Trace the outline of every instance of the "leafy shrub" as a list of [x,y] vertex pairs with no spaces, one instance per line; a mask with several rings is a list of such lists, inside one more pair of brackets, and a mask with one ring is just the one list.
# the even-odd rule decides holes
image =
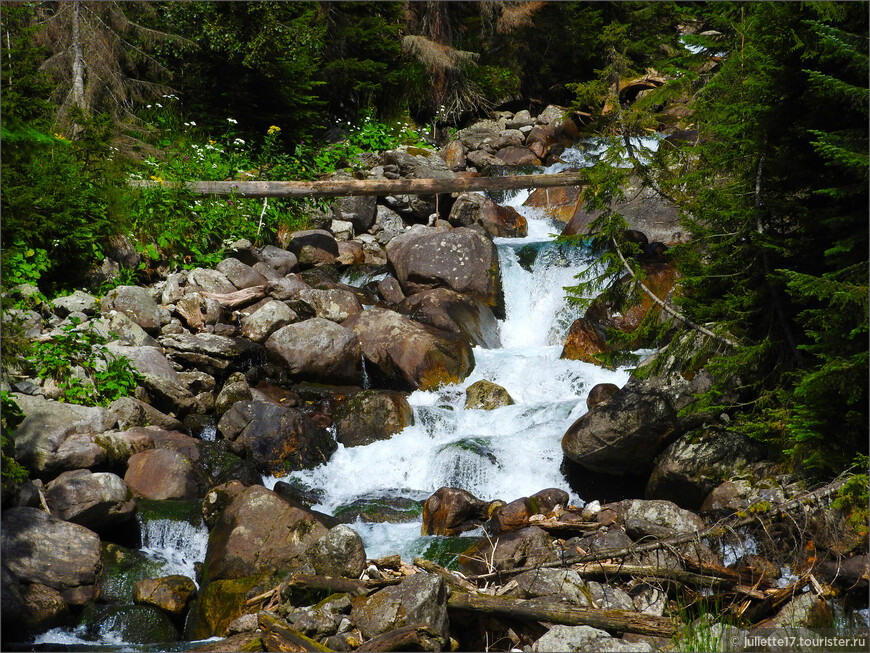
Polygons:
[[41,380],[53,378],[62,393],[59,401],[85,405],[106,405],[119,398],[131,395],[135,390],[141,377],[127,358],[114,356],[105,349],[107,339],[91,328],[79,329],[80,321],[72,317],[70,323],[61,329],[64,333],[53,335],[50,341],[36,343],[28,360]]
[[2,399],[2,416],[0,420],[2,424],[2,443],[0,443],[0,449],[2,457],[2,494],[6,494],[27,478],[28,474],[27,470],[12,457],[14,446],[12,438],[15,429],[25,417],[12,396],[5,391],[0,392]]

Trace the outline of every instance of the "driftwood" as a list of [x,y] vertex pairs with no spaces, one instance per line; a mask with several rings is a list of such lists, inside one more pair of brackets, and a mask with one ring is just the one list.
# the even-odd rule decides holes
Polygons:
[[529,525],[533,525],[551,534],[556,534],[568,537],[575,535],[584,535],[601,527],[598,522],[570,522],[550,519],[538,520],[540,521],[529,522]]
[[301,574],[295,574],[284,579],[280,584],[278,590],[284,600],[293,590],[318,590],[333,593],[346,593],[356,597],[387,586],[394,585],[401,583],[402,578],[370,580],[364,581],[348,578]]
[[451,571],[431,561],[418,557],[413,560],[413,564],[427,572],[437,574],[443,578],[451,589],[464,592],[476,592],[478,588],[472,583],[457,575]]
[[202,296],[216,301],[225,307],[233,309],[249,304],[265,297],[265,285],[259,285],[246,288],[229,293],[221,293],[201,292]]
[[498,177],[466,177],[411,179],[378,179],[356,180],[339,179],[318,181],[223,181],[163,182],[148,180],[131,180],[131,186],[143,188],[165,187],[174,188],[182,186],[196,194],[218,196],[236,195],[252,198],[305,198],[359,196],[424,195],[472,191],[505,190],[529,188],[577,186],[583,184],[583,177],[575,173],[563,174],[522,175]]
[[285,620],[270,612],[262,611],[258,613],[258,624],[263,632],[262,641],[267,651],[290,652],[296,653],[307,652],[327,652],[331,650],[292,628]]
[[374,638],[362,644],[356,651],[367,652],[410,651],[440,651],[448,649],[447,642],[443,636],[430,627],[423,624],[415,624],[401,627]]
[[[707,537],[719,537],[735,529],[778,516],[799,510],[806,506],[823,500],[833,495],[845,484],[847,477],[841,477],[815,490],[802,494],[778,506],[773,506],[769,514],[757,513],[747,516],[735,513],[700,531],[679,534],[647,543],[637,543],[624,547],[598,550],[594,553],[575,556],[565,556],[559,561],[530,566],[498,571],[467,577],[469,581],[484,580],[516,574],[543,567],[548,568],[566,567],[571,565],[606,560],[619,559],[638,554],[663,549],[668,549]],[[712,575],[722,576],[720,572]]]
[[604,610],[574,607],[554,599],[543,597],[525,600],[510,597],[463,593],[453,593],[448,600],[448,609],[478,612],[503,617],[568,625],[587,625],[610,632],[621,633],[628,632],[661,637],[671,637],[675,632],[675,627],[672,621],[668,618],[621,610]]

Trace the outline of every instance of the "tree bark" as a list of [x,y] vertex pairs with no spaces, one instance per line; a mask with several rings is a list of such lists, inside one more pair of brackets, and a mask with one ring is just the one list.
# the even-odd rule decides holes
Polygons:
[[498,177],[469,177],[383,180],[379,179],[359,180],[340,179],[317,181],[223,181],[161,182],[149,180],[131,180],[131,186],[143,188],[151,188],[161,186],[173,187],[184,186],[195,194],[221,196],[237,195],[251,198],[283,197],[288,198],[341,197],[349,196],[425,195],[471,191],[520,189],[527,188],[576,186],[584,184],[580,174],[542,174]]
[[628,632],[661,637],[671,637],[675,632],[675,628],[671,620],[667,618],[620,610],[603,610],[575,607],[550,598],[538,598],[526,600],[508,597],[455,593],[448,598],[448,609],[480,612],[497,616],[569,625],[587,625],[614,633],[623,633]]
[[421,624],[414,624],[401,627],[374,638],[362,644],[356,651],[363,652],[414,651],[441,651],[447,649],[447,642],[444,637],[428,626]]
[[72,84],[73,104],[82,111],[82,115],[87,115],[84,92],[84,62],[82,50],[80,22],[81,20],[81,2],[76,1],[72,3],[72,75]]

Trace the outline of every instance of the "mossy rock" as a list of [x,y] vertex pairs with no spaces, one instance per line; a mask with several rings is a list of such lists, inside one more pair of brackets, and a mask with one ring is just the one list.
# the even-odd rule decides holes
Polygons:
[[136,644],[165,643],[178,641],[179,633],[169,616],[153,606],[135,605],[115,605],[100,609],[95,609],[84,612],[80,624],[85,626],[90,637],[101,638],[109,632],[126,642]]
[[135,583],[140,580],[157,577],[163,575],[163,567],[161,563],[150,559],[141,553],[116,544],[104,542],[101,546],[101,558],[103,569],[99,579],[100,595],[100,601],[107,603],[118,603],[122,604],[133,603]]
[[164,500],[160,501],[140,498],[137,502],[137,514],[145,521],[160,519],[165,519],[173,521],[184,521],[196,526],[201,524],[201,499],[185,501],[175,500]]
[[190,610],[184,636],[189,639],[204,639],[215,636],[224,636],[230,622],[252,610],[245,605],[247,600],[277,586],[281,579],[281,575],[260,574],[243,578],[213,581],[201,589]]
[[439,448],[438,452],[439,454],[456,450],[468,452],[486,460],[495,465],[499,465],[497,457],[491,447],[491,438],[487,437],[474,437],[460,440],[446,444]]
[[417,549],[419,556],[449,569],[458,570],[458,556],[482,539],[478,537],[459,536],[455,537],[435,536],[425,536],[418,541]]
[[403,523],[415,520],[422,515],[422,503],[409,498],[399,497],[379,497],[377,498],[361,498],[343,506],[338,507],[334,512],[334,516],[342,523],[353,523],[358,519],[363,522],[384,523]]

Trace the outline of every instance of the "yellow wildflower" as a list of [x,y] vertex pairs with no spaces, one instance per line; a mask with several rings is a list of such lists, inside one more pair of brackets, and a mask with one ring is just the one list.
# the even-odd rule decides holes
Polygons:
[[55,132],[54,134],[53,134],[56,139],[64,141],[65,141],[69,140],[66,138],[60,133]]
[[271,136],[276,134],[281,131],[281,128],[275,125],[273,125],[269,127],[266,134]]
[[152,175],[151,174],[150,179],[157,182],[162,185],[164,182],[164,181],[161,177]]

